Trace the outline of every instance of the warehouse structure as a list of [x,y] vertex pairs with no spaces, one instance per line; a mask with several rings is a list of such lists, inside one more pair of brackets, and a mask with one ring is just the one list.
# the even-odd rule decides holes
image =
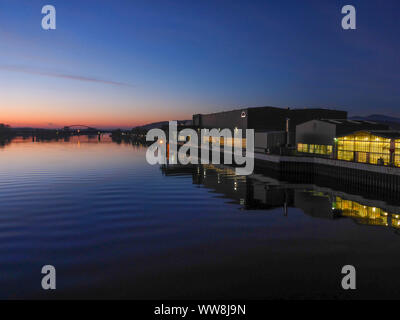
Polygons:
[[223,129],[227,128],[232,130],[237,129],[253,129],[257,132],[286,132],[285,141],[287,145],[295,145],[295,131],[297,125],[313,119],[340,118],[347,118],[347,112],[320,108],[301,109],[297,109],[270,107],[251,107],[236,110],[207,114],[199,114],[193,115],[193,125],[199,128],[215,128]]
[[323,119],[309,121],[297,126],[296,131],[296,136],[297,152],[304,154],[313,154],[330,157],[336,159],[363,163],[400,166],[400,132],[391,130],[387,125],[368,121],[364,121]]
[[400,166],[400,131],[378,130],[371,130],[369,131],[361,131],[348,135],[338,137],[336,142],[337,148],[337,159],[364,163],[386,165]]
[[390,128],[387,125],[369,121],[357,121],[345,119],[322,119],[318,120],[311,120],[296,126],[296,141],[297,151],[303,153],[319,154],[320,155],[333,156],[333,150],[335,146],[335,139],[363,130],[386,130]]

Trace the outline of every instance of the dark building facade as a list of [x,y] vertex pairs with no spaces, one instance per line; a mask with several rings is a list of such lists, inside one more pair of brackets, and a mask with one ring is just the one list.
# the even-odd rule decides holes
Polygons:
[[236,128],[241,129],[253,129],[257,132],[276,131],[286,131],[287,121],[289,128],[289,144],[295,145],[295,131],[297,125],[313,119],[334,118],[347,118],[347,112],[320,108],[301,109],[297,109],[270,107],[256,107],[252,108],[245,108],[236,110],[207,114],[199,114],[193,115],[193,125],[202,128],[218,128],[222,129],[227,128],[232,130]]

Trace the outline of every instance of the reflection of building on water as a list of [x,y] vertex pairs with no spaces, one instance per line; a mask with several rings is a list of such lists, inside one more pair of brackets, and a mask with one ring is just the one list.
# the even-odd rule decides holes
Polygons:
[[162,168],[163,173],[168,176],[175,175],[192,175],[192,179],[194,184],[203,186],[215,193],[220,194],[222,198],[230,199],[234,203],[242,205],[244,209],[249,210],[266,209],[293,206],[293,199],[292,190],[288,189],[277,189],[264,183],[255,183],[246,176],[236,176],[234,168],[220,165],[192,165],[188,166],[176,165],[163,165]]
[[333,208],[340,210],[342,216],[354,218],[358,223],[363,224],[382,226],[388,226],[390,225],[395,228],[400,228],[400,220],[399,222],[400,215],[387,212],[383,209],[376,207],[366,206],[354,201],[342,199],[342,198],[337,196],[332,204]]
[[328,218],[332,219],[340,217],[335,210],[332,210],[332,204],[330,196],[322,192],[313,191],[309,191],[300,189],[294,191],[294,206],[302,210],[306,214],[313,217],[318,218]]
[[[382,226],[390,226],[397,229],[400,229],[400,213],[392,213],[387,209],[371,205],[371,201],[367,201],[370,203],[362,203],[352,200],[346,199],[333,193],[326,193],[312,190],[314,191],[295,191],[295,206],[302,209],[305,213],[315,217],[329,217],[333,218],[344,217],[350,218],[357,223],[365,225]],[[400,208],[392,208],[392,210],[399,211]],[[350,198],[352,195],[348,195]]]
[[246,177],[242,176],[236,176],[233,168],[215,165],[203,165],[197,166],[197,170],[193,176],[193,184],[202,185],[216,193],[220,194],[224,198],[231,199],[234,203],[238,203],[246,207],[248,204],[248,186],[246,182]]
[[234,168],[220,165],[163,165],[162,170],[166,176],[186,175],[191,176],[194,184],[203,186],[224,198],[232,200],[231,202],[239,204],[246,210],[266,210],[276,208],[281,208],[283,213],[287,216],[287,207],[293,207],[298,208],[311,217],[328,219],[349,218],[361,225],[385,226],[400,229],[400,207],[388,205],[381,201],[365,199],[357,195],[348,194],[330,189],[308,184],[289,184],[263,175],[241,176],[236,176]]

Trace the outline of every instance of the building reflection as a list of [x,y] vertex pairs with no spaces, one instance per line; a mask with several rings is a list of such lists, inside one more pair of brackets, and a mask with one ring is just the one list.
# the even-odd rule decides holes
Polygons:
[[388,204],[379,200],[365,199],[359,195],[350,194],[340,191],[309,184],[289,184],[264,175],[236,176],[233,168],[225,166],[211,165],[165,165],[160,168],[165,176],[185,175],[191,176],[193,184],[206,188],[220,197],[226,199],[231,203],[238,204],[244,210],[267,210],[280,208],[283,215],[288,215],[288,208],[298,208],[311,217],[326,219],[340,219],[347,218],[361,225],[378,226],[392,228],[400,231],[400,206]]
[[[347,200],[340,197],[336,197],[335,202],[333,202],[333,208],[340,210],[342,216],[349,217],[355,219],[358,223],[362,224],[382,226],[388,226],[390,221],[390,217],[400,217],[397,215],[391,214],[380,208],[363,205],[355,201]],[[398,223],[396,222],[391,226],[398,228]]]
[[3,148],[8,145],[11,144],[12,140],[12,138],[2,137],[0,137],[0,148]]

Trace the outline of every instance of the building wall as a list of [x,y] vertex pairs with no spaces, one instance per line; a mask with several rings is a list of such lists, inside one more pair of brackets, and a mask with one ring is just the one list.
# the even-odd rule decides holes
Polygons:
[[316,120],[312,120],[301,124],[296,126],[296,144],[301,143],[309,144],[326,145],[333,145],[336,134],[336,125],[329,123],[321,121]]
[[256,131],[285,131],[286,125],[286,120],[289,116],[289,111],[288,109],[269,107],[263,107],[259,108],[248,108],[248,124],[249,128],[253,129]]
[[193,126],[200,127],[202,126],[201,120],[201,116],[203,115],[200,114],[196,114],[192,116],[192,120]]
[[265,152],[268,148],[271,152],[273,148],[278,148],[285,144],[286,140],[286,132],[282,131],[275,131],[271,132],[256,132],[255,135],[255,139],[254,144],[255,150],[261,152]]
[[217,113],[210,114],[194,115],[193,120],[194,125],[197,125],[203,128],[218,128],[223,129],[227,128],[232,130],[236,127],[239,129],[247,129],[247,123],[248,119],[247,114],[247,109],[241,110],[236,110]]
[[197,115],[193,115],[193,125],[205,128],[228,128],[232,130],[236,127],[240,129],[253,129],[257,132],[274,131],[286,131],[286,119],[289,119],[289,129],[290,133],[289,144],[295,145],[295,137],[296,125],[300,124],[313,119],[332,118],[340,119],[347,118],[347,112],[343,111],[330,110],[326,109],[296,109],[269,107],[258,107],[256,108],[249,108],[216,113],[211,114]]

